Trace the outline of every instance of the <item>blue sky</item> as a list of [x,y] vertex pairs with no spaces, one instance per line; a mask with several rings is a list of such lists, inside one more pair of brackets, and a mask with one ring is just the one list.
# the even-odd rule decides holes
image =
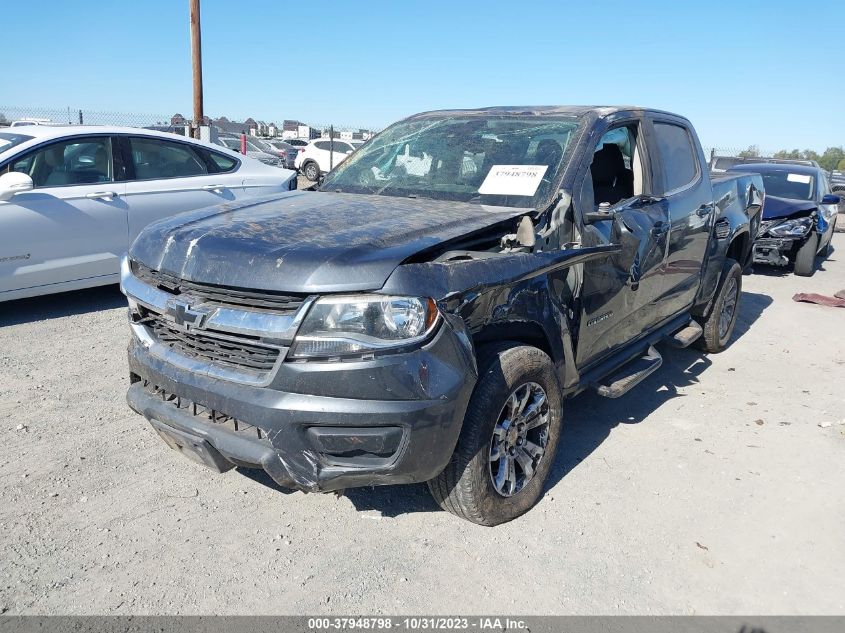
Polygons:
[[[845,144],[845,84],[843,78],[845,1],[796,2],[792,0],[631,1],[600,0],[583,3],[532,1],[320,2],[307,9],[306,3],[262,0],[202,0],[204,74],[206,115],[275,120],[295,117],[309,122],[381,126],[415,112],[437,108],[537,104],[630,103],[678,112],[693,120],[705,146],[817,149]],[[4,61],[0,105],[59,107],[160,114],[191,113],[191,77],[187,0],[47,2],[8,2],[4,8],[0,55]]]

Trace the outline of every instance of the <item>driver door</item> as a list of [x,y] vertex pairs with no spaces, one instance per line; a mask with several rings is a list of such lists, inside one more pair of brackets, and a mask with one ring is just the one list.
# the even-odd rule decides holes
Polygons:
[[648,148],[640,131],[640,121],[629,121],[614,124],[597,143],[592,163],[583,181],[579,202],[583,220],[582,243],[584,247],[612,244],[621,245],[621,250],[606,258],[585,263],[576,362],[580,368],[602,359],[637,337],[654,325],[652,304],[659,296],[662,289],[669,221],[669,211],[665,200],[652,196],[651,171]]
[[70,137],[51,143],[14,158],[1,168],[28,174],[33,180],[34,188],[0,203],[0,293],[95,278],[118,280],[119,260],[127,246],[127,211],[123,196],[125,184],[114,179],[113,139],[107,136]]

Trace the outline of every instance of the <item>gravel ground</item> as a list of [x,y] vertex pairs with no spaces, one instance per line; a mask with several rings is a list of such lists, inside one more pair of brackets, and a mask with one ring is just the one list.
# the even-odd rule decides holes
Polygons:
[[[144,420],[125,406],[127,329],[123,301],[115,287],[0,305],[0,612],[39,614],[316,614],[320,613],[723,614],[844,614],[845,526],[845,367],[844,310],[791,302],[796,291],[830,294],[845,287],[845,258],[834,253],[811,280],[771,271],[746,277],[734,344],[723,354],[706,357],[692,350],[666,350],[664,367],[631,393],[615,402],[587,393],[567,403],[560,449],[546,494],[532,513],[494,529],[477,527],[438,510],[423,485],[352,490],[345,496],[287,493],[249,470],[217,475],[167,449]],[[835,242],[845,254],[845,236],[837,234]]]

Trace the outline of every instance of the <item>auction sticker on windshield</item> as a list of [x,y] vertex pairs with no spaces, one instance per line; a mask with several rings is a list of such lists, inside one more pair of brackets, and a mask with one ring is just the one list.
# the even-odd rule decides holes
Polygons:
[[478,190],[479,194],[533,196],[536,192],[543,177],[549,166],[545,165],[493,165]]
[[787,179],[789,182],[793,182],[806,184],[810,184],[810,175],[788,173]]

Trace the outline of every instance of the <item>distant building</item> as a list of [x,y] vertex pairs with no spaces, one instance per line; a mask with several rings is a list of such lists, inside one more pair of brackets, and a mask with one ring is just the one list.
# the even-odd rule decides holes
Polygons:
[[319,137],[319,133],[308,125],[298,120],[283,120],[281,135],[283,139],[311,139]]
[[239,122],[231,121],[225,117],[221,117],[216,119],[212,119],[211,124],[217,128],[220,133],[233,135],[252,134],[251,130],[255,125],[255,121],[250,118],[243,122]]

